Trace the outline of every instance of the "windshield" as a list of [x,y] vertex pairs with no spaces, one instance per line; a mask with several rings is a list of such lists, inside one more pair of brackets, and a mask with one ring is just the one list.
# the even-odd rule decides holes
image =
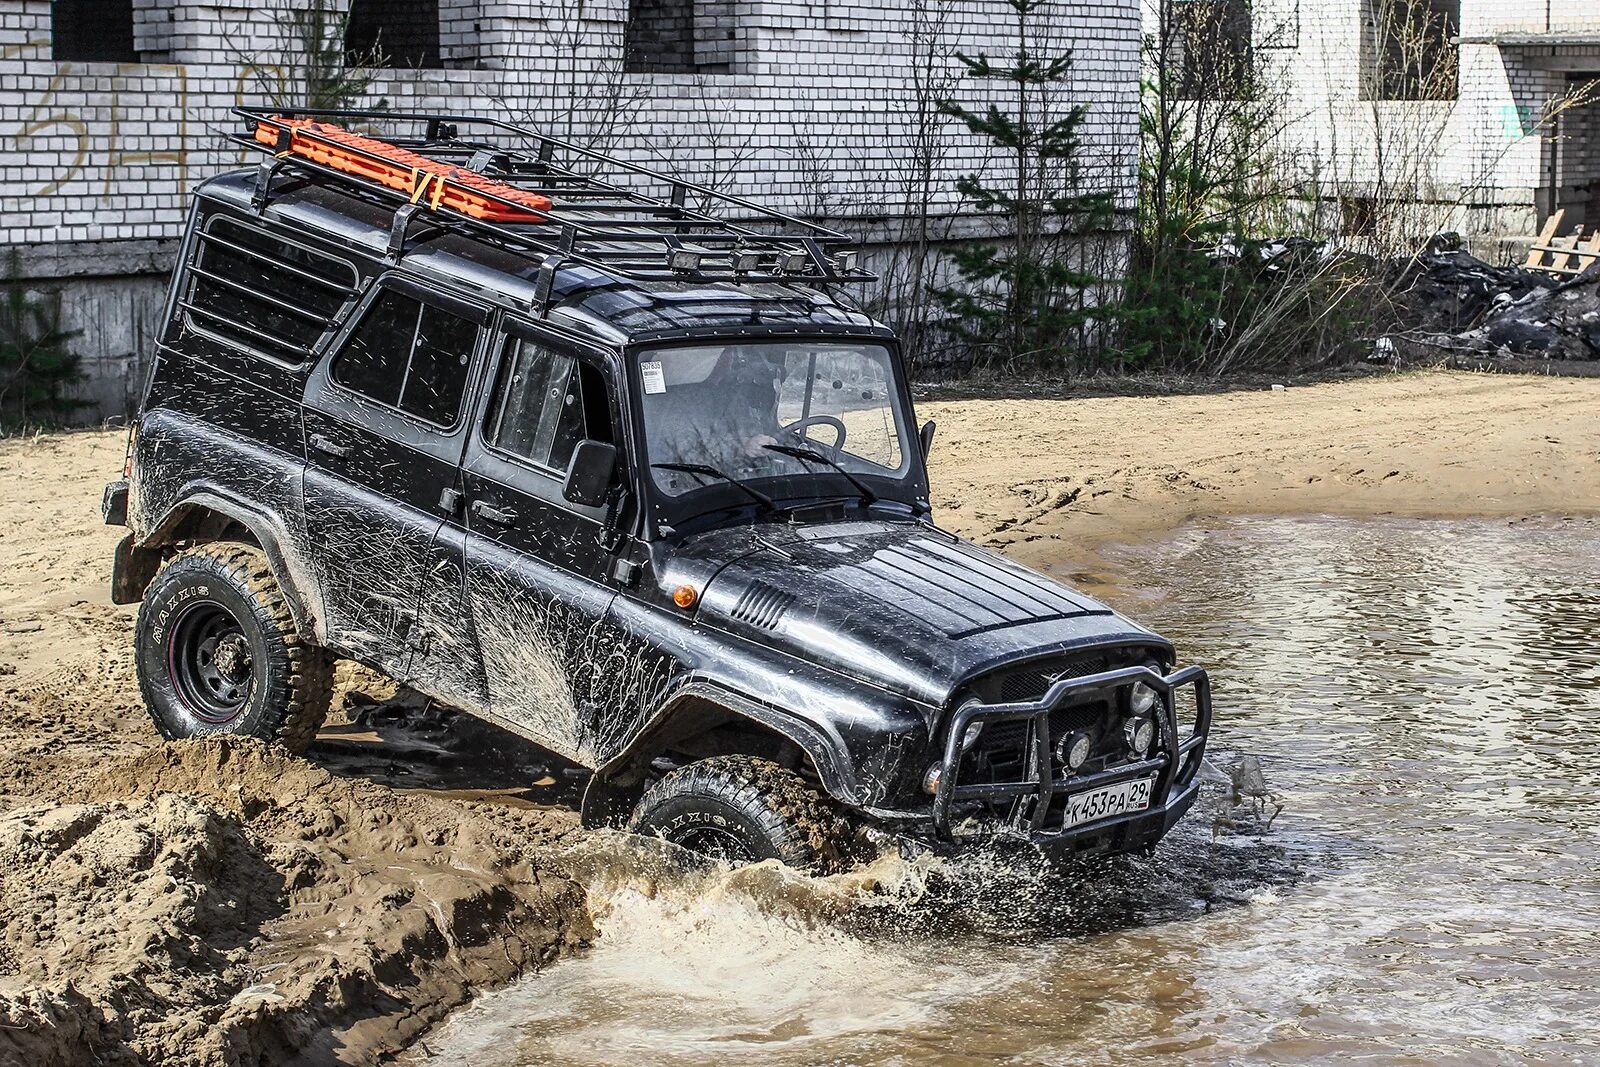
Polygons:
[[901,477],[909,471],[907,443],[890,354],[883,346],[862,343],[772,342],[657,349],[639,354],[637,368],[652,481],[665,496],[677,497],[722,480],[706,470],[662,469],[661,464],[707,468],[741,481],[817,475],[842,478],[832,464],[855,476]]

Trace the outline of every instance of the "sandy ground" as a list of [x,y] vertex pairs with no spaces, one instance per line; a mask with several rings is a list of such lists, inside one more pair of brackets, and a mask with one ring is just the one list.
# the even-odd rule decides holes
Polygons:
[[[468,997],[579,948],[592,933],[581,890],[550,859],[550,846],[574,838],[570,775],[537,752],[458,721],[389,731],[382,681],[345,668],[338,716],[304,760],[256,744],[161,744],[140,705],[128,650],[133,611],[106,602],[109,553],[121,531],[99,525],[100,488],[122,468],[123,434],[102,431],[0,441],[0,868],[0,1064],[277,1063],[308,1047],[316,1061],[366,1062],[399,1048]],[[1600,381],[1429,373],[1271,391],[1161,398],[928,402],[919,413],[940,422],[932,466],[935,509],[944,524],[1029,562],[1093,581],[1098,547],[1150,538],[1194,516],[1269,513],[1501,515],[1600,511]]]
[[1096,550],[1108,542],[1138,542],[1196,517],[1253,514],[1492,516],[1600,510],[1600,380],[1435,372],[1377,377],[1288,389],[1172,397],[934,403],[919,406],[918,416],[939,422],[931,466],[936,514],[942,523],[1033,565],[1094,567]]

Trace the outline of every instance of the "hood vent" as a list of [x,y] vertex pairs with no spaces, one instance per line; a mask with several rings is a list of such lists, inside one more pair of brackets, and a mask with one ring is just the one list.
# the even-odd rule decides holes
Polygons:
[[741,595],[730,613],[732,618],[758,628],[774,630],[795,602],[796,596],[758,580],[752,582]]

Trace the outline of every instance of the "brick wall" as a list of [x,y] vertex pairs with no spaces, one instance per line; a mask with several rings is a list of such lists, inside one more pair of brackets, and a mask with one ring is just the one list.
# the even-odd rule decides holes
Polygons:
[[[824,167],[867,216],[906,207],[882,202],[882,191],[902,165],[909,97],[904,5],[874,6],[839,0],[818,6],[744,1],[694,6],[736,13],[743,72],[632,73],[622,68],[627,0],[590,0],[583,21],[553,17],[551,3],[439,0],[443,69],[378,71],[367,99],[385,98],[392,109],[441,108],[527,120],[581,140],[610,139],[618,153],[643,163],[715,176],[733,190],[794,207],[804,198],[794,147],[808,135],[820,144]],[[7,188],[0,228],[9,244],[177,236],[190,185],[244,158],[220,145],[216,132],[233,126],[229,106],[297,97],[305,73],[291,55],[295,42],[268,5],[134,0],[140,64],[62,62],[51,59],[47,0],[0,0],[0,173]],[[1062,3],[1055,16],[1061,35],[1076,45],[1075,97],[1091,104],[1087,139],[1105,164],[1097,176],[1130,204],[1136,155],[1137,18],[1130,3]],[[952,2],[948,47],[999,53],[1008,48],[1005,6],[992,0]],[[955,136],[938,197],[951,207],[955,176],[985,164],[987,147],[979,138]],[[967,101],[981,100],[986,86],[968,80],[955,89]]]
[[[692,64],[670,73],[633,71],[625,60],[630,0],[361,0],[360,18],[382,7],[438,9],[437,69],[377,70],[364,101],[386,100],[391,109],[438,109],[506,117],[793,211],[824,210],[835,221],[887,233],[912,206],[904,171],[916,137],[912,65],[919,10],[937,15],[939,67],[955,69],[950,52],[1011,52],[1014,14],[997,0],[631,0],[658,10],[689,8]],[[175,241],[195,182],[248,160],[218,143],[232,105],[302,99],[308,73],[288,12],[312,6],[304,0],[131,0],[136,63],[82,62],[53,58],[50,0],[0,0],[0,231],[6,244],[23,248],[30,277],[115,280],[129,260],[114,250],[129,241]],[[1131,209],[1136,171],[1139,24],[1136,0],[1079,0],[1045,7],[1043,25],[1059,47],[1074,49],[1076,62],[1070,96],[1091,106],[1085,138],[1095,157],[1090,178]],[[957,213],[956,177],[987,165],[988,147],[981,139],[947,128],[932,193],[937,213]],[[963,80],[954,89],[966,103],[982,103],[987,87]],[[954,236],[976,232],[968,220],[956,217]],[[351,0],[321,0],[345,12]]]
[[[1557,194],[1552,190],[1555,135],[1539,121],[1548,104],[1600,71],[1600,46],[1584,43],[1562,45],[1462,44],[1459,49],[1459,83],[1455,100],[1375,100],[1371,14],[1379,0],[1256,0],[1252,8],[1257,55],[1269,67],[1269,79],[1286,90],[1282,152],[1308,188],[1359,196],[1406,187],[1436,205],[1428,224],[1487,236],[1532,233]],[[1470,42],[1505,34],[1565,34],[1580,38],[1600,34],[1600,0],[1555,0],[1527,4],[1493,0],[1459,0],[1460,35]],[[1591,127],[1585,114],[1559,135],[1574,174],[1587,167],[1588,150],[1579,143]],[[1153,27],[1156,0],[1144,0],[1144,18]]]

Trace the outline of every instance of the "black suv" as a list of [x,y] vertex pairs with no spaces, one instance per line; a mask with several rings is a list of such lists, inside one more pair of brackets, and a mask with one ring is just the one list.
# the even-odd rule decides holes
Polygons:
[[624,825],[737,863],[769,858],[818,870],[846,862],[853,842],[913,838],[950,848],[994,838],[1032,842],[1055,854],[1150,849],[1193,802],[1211,711],[1205,671],[1176,668],[1170,642],[1068,588],[937,528],[930,515],[925,459],[934,426],[917,431],[895,337],[837,294],[841,283],[868,278],[835,232],[508,125],[460,116],[242,110],[238,143],[270,153],[260,166],[199,185],[142,409],[131,436],[126,480],[107,487],[106,520],[131,528],[115,553],[114,600],[143,603],[135,636],[141,690],[164,737],[240,733],[305,748],[328,710],[332,657],[357,659],[442,704],[479,716],[593,770],[582,805],[586,823]]

